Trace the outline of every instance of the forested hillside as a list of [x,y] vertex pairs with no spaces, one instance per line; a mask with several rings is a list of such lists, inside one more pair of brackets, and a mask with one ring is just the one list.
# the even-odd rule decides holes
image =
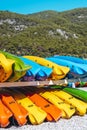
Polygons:
[[17,55],[23,55],[27,54],[32,55],[36,55],[44,57],[53,55],[57,54],[62,55],[72,55],[82,57],[86,57],[87,59],[87,8],[79,8],[81,9],[76,9],[68,11],[63,12],[49,11],[40,12],[38,13],[25,15],[19,14],[14,13],[6,11],[0,11],[0,49],[6,51],[10,52]]

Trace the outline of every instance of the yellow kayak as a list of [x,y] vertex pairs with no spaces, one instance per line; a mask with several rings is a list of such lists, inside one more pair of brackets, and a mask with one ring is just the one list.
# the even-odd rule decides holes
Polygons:
[[84,115],[86,113],[87,109],[87,103],[84,102],[80,100],[65,92],[60,90],[61,91],[57,91],[57,90],[52,93],[54,94],[66,102],[70,104],[76,108],[76,113],[80,115]]
[[21,104],[29,113],[28,117],[29,117],[30,122],[33,124],[40,124],[46,119],[47,113],[39,107],[38,107],[27,97],[22,93],[18,91],[12,91],[12,94],[17,102]]
[[0,82],[3,82],[7,80],[11,75],[13,71],[12,70],[12,66],[15,61],[10,59],[8,59],[3,55],[5,54],[0,53]]
[[33,56],[23,56],[26,58],[36,62],[39,64],[53,69],[52,76],[51,74],[52,79],[61,79],[65,77],[66,75],[70,70],[68,67],[61,66],[54,63],[41,57]]
[[62,110],[62,117],[65,118],[70,118],[75,112],[75,108],[72,106],[66,103],[62,100],[52,93],[48,91],[43,91],[45,92],[40,92],[40,95],[56,106]]
[[[14,62],[14,64],[12,68],[13,68],[13,72],[9,79],[8,80],[8,81],[13,82],[19,80],[19,78],[23,77],[26,73],[27,70],[31,68],[31,66],[24,64],[24,63],[19,57],[9,53],[8,52],[0,51],[0,53],[2,53],[5,57],[11,61],[12,59]],[[5,64],[5,59],[4,62]],[[3,60],[3,57],[2,58]],[[7,65],[7,64],[6,63],[6,65]],[[9,70],[9,67],[8,68]]]

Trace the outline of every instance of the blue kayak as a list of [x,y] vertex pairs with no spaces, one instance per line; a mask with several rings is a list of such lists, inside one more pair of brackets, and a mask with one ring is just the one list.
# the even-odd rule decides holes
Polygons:
[[23,62],[28,65],[32,66],[32,68],[31,68],[27,71],[25,77],[24,75],[24,80],[28,81],[27,80],[29,81],[30,80],[44,80],[48,78],[51,74],[52,73],[52,69],[47,67],[42,66],[33,61],[23,57],[20,57]]
[[30,70],[27,71],[28,76],[29,75],[31,75],[35,76],[40,69],[39,65],[37,64],[35,63],[37,62],[32,62],[31,60],[21,57],[19,58],[26,64],[32,66]]
[[42,66],[38,64],[40,66],[40,70],[36,75],[35,79],[38,80],[46,80],[51,74],[53,70],[51,69],[53,68],[47,68],[49,67]]
[[[48,57],[50,58],[46,58],[46,59],[51,61],[59,65],[69,67],[70,69],[70,73],[68,74],[73,74],[73,76],[76,74],[76,76],[81,75],[87,74],[87,65],[83,64],[74,63],[74,62],[62,59],[53,57]],[[72,76],[69,75],[69,79],[71,77],[72,79]]]
[[87,64],[87,60],[77,57],[71,56],[62,56],[54,55],[55,58],[62,59],[70,61],[77,63],[83,64]]

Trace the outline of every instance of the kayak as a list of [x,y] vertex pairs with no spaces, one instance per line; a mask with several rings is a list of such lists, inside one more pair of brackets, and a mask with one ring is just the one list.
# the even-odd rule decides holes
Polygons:
[[75,88],[71,88],[65,87],[63,90],[68,93],[86,102],[87,102],[87,92],[86,91]]
[[57,96],[66,102],[70,104],[75,107],[76,111],[77,114],[80,115],[84,115],[86,113],[87,109],[87,104],[84,102],[80,100],[65,92],[60,90],[58,91],[56,90],[52,93]]
[[26,118],[28,114],[28,112],[19,104],[18,104],[10,94],[6,94],[9,92],[5,91],[7,92],[2,92],[1,96],[0,94],[2,102],[6,105],[13,114],[14,117],[18,124],[21,126],[27,123],[27,119]]
[[53,69],[53,71],[51,75],[52,79],[61,79],[65,77],[69,71],[70,69],[68,67],[60,66],[48,60],[47,60],[44,58],[39,57],[35,56],[25,56],[23,57],[28,58],[33,61],[34,61],[39,64]]
[[54,105],[52,104],[42,97],[37,93],[33,91],[33,92],[27,89],[22,88],[22,93],[23,91],[25,95],[30,99],[31,99],[32,103],[33,102],[39,107],[44,110],[47,114],[46,120],[49,121],[57,121],[62,115],[62,111]]
[[59,56],[55,55],[54,57],[60,59],[62,59],[74,62],[74,63],[87,64],[87,60],[86,60],[82,58],[71,56]]
[[7,59],[1,52],[0,55],[0,82],[5,82],[11,75],[13,71],[12,68],[13,63],[14,65],[14,60]]
[[52,69],[47,67],[42,66],[33,61],[23,57],[20,57],[23,62],[28,65],[32,66],[32,68],[31,68],[28,70],[27,70],[26,74],[23,79],[25,78],[26,82],[28,79],[31,80],[29,79],[33,80],[31,79],[36,80],[43,80],[47,79],[52,72]]
[[20,104],[27,110],[29,114],[28,115],[30,122],[35,125],[40,124],[44,121],[47,115],[47,113],[41,109],[41,108],[36,106],[33,102],[22,93],[16,90],[12,90],[14,91],[11,91],[16,101]]
[[13,65],[13,72],[9,79],[7,80],[11,82],[16,81],[20,78],[25,75],[26,71],[31,68],[29,65],[25,65],[23,61],[18,57],[14,55],[7,52],[1,51],[0,52],[4,54],[7,59],[10,59],[15,61]]
[[49,88],[53,89],[57,89],[62,90],[68,93],[81,100],[85,102],[87,102],[87,92],[86,91],[75,88],[68,87],[64,87],[57,85],[53,85]]
[[55,63],[59,65],[65,66],[70,68],[70,73],[68,73],[68,78],[71,78],[69,77],[73,78],[75,74],[76,76],[79,75],[77,76],[82,75],[84,76],[85,73],[87,76],[87,65],[83,64],[73,63],[75,62],[64,60],[66,59],[62,59],[53,57],[50,57],[46,58],[46,59]]
[[57,107],[62,110],[62,117],[64,118],[68,118],[72,117],[72,116],[75,112],[75,108],[69,104],[66,103],[62,100],[50,92],[48,91],[43,91],[45,92],[40,92],[40,95],[46,99]]
[[2,102],[0,98],[0,127],[4,127],[3,128],[8,126],[10,123],[9,119],[10,119],[11,116],[12,118],[12,113]]
[[[32,76],[33,74],[34,78],[40,69],[40,66],[36,63],[31,60],[28,59],[23,57],[18,57],[27,65],[33,66],[28,70],[27,71],[27,76],[31,76],[30,75],[29,72],[31,73]],[[29,74],[29,75],[28,75],[28,74]]]

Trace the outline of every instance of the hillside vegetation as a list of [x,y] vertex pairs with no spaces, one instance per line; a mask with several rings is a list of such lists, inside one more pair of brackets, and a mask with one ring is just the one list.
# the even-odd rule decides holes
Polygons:
[[25,15],[19,14],[14,13],[6,11],[0,11],[0,46],[1,50],[7,51],[17,55],[27,55],[25,54],[32,55],[36,55],[44,57],[58,54],[59,55],[72,55],[82,57],[86,57],[87,59],[87,8],[78,8],[80,9],[76,9],[68,11],[63,12],[49,11],[45,11],[37,13]]

